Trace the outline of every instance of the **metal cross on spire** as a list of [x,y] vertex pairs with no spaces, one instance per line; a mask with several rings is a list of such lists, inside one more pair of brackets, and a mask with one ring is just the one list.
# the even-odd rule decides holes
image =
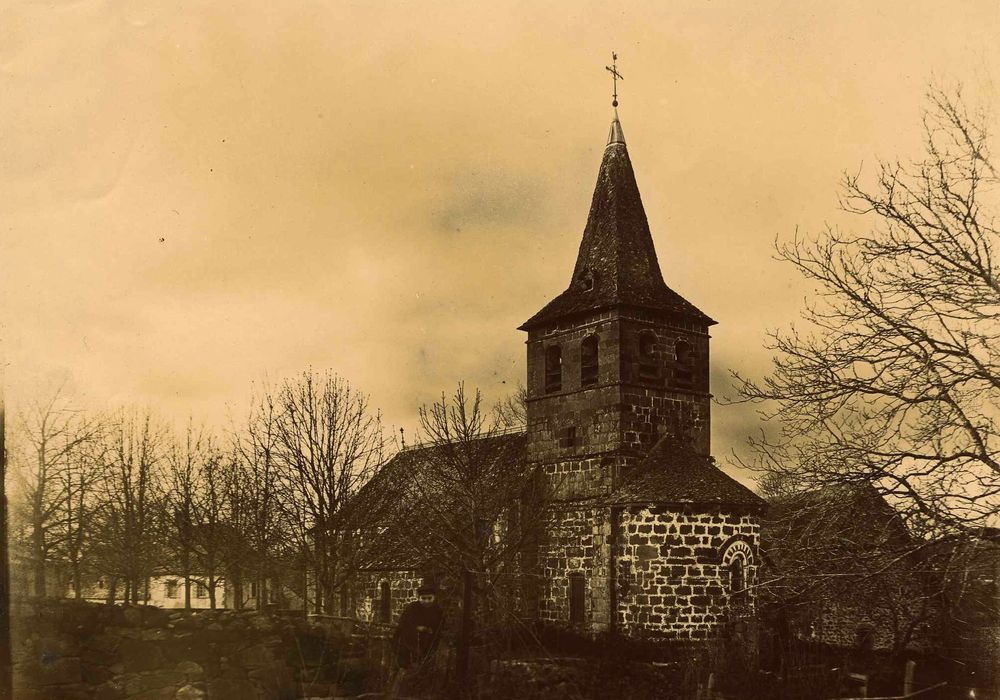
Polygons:
[[618,107],[617,82],[619,79],[623,80],[623,76],[617,71],[616,63],[617,59],[617,54],[613,52],[612,54],[613,60],[612,66],[606,66],[606,70],[610,72],[613,78],[613,107]]

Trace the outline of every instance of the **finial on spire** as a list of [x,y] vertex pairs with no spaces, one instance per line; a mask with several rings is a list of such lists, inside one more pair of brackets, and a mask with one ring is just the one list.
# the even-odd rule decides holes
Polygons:
[[613,80],[613,99],[612,106],[617,108],[618,104],[617,85],[617,80],[622,79],[623,81],[623,77],[617,70],[616,63],[617,59],[617,55],[614,51],[612,54],[613,62],[612,66],[606,66],[606,70],[611,73]]

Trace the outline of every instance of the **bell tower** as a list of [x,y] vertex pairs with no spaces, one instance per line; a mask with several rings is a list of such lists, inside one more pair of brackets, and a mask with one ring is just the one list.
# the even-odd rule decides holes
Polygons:
[[710,454],[709,329],[714,321],[664,284],[617,112],[612,122],[570,286],[520,327],[527,332],[529,459],[548,462],[593,455],[645,456],[660,436],[669,433],[691,444],[699,454]]
[[519,328],[527,332],[527,420],[528,460],[540,465],[548,486],[553,525],[538,553],[545,589],[540,600],[541,620],[599,631],[611,625],[610,560],[608,514],[601,501],[615,488],[620,477],[645,456],[663,435],[672,435],[700,455],[710,454],[709,329],[715,322],[664,283],[618,115],[615,111],[573,273],[568,287]]

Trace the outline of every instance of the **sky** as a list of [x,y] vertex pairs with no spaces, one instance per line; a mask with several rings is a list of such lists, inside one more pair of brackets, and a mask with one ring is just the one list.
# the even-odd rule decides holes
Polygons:
[[[0,341],[10,410],[64,378],[79,404],[99,409],[121,404],[148,405],[170,419],[222,425],[245,409],[252,381],[329,367],[369,394],[389,425],[414,431],[418,406],[463,381],[495,398],[515,390],[525,377],[525,335],[515,328],[568,285],[611,118],[610,52],[619,53],[621,119],[666,283],[713,317],[712,386],[717,397],[732,394],[729,370],[759,377],[769,369],[766,330],[788,326],[813,290],[772,257],[774,241],[818,232],[828,223],[860,231],[869,223],[837,212],[838,182],[845,171],[869,172],[876,159],[919,154],[921,111],[928,82],[962,83],[971,99],[992,100],[1000,59],[1000,4],[924,2],[489,2],[32,2],[12,1],[0,5]],[[751,406],[715,406],[712,450],[729,471],[746,481],[729,457],[760,425]]]

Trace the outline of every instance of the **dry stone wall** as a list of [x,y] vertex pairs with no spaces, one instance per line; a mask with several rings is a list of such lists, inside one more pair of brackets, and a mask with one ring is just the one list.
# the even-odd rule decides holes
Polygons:
[[145,606],[112,606],[58,599],[18,601],[13,608],[15,698],[21,700],[264,700],[347,697],[363,691],[369,664],[351,644],[348,634],[317,622],[249,612],[226,610],[185,612]]

